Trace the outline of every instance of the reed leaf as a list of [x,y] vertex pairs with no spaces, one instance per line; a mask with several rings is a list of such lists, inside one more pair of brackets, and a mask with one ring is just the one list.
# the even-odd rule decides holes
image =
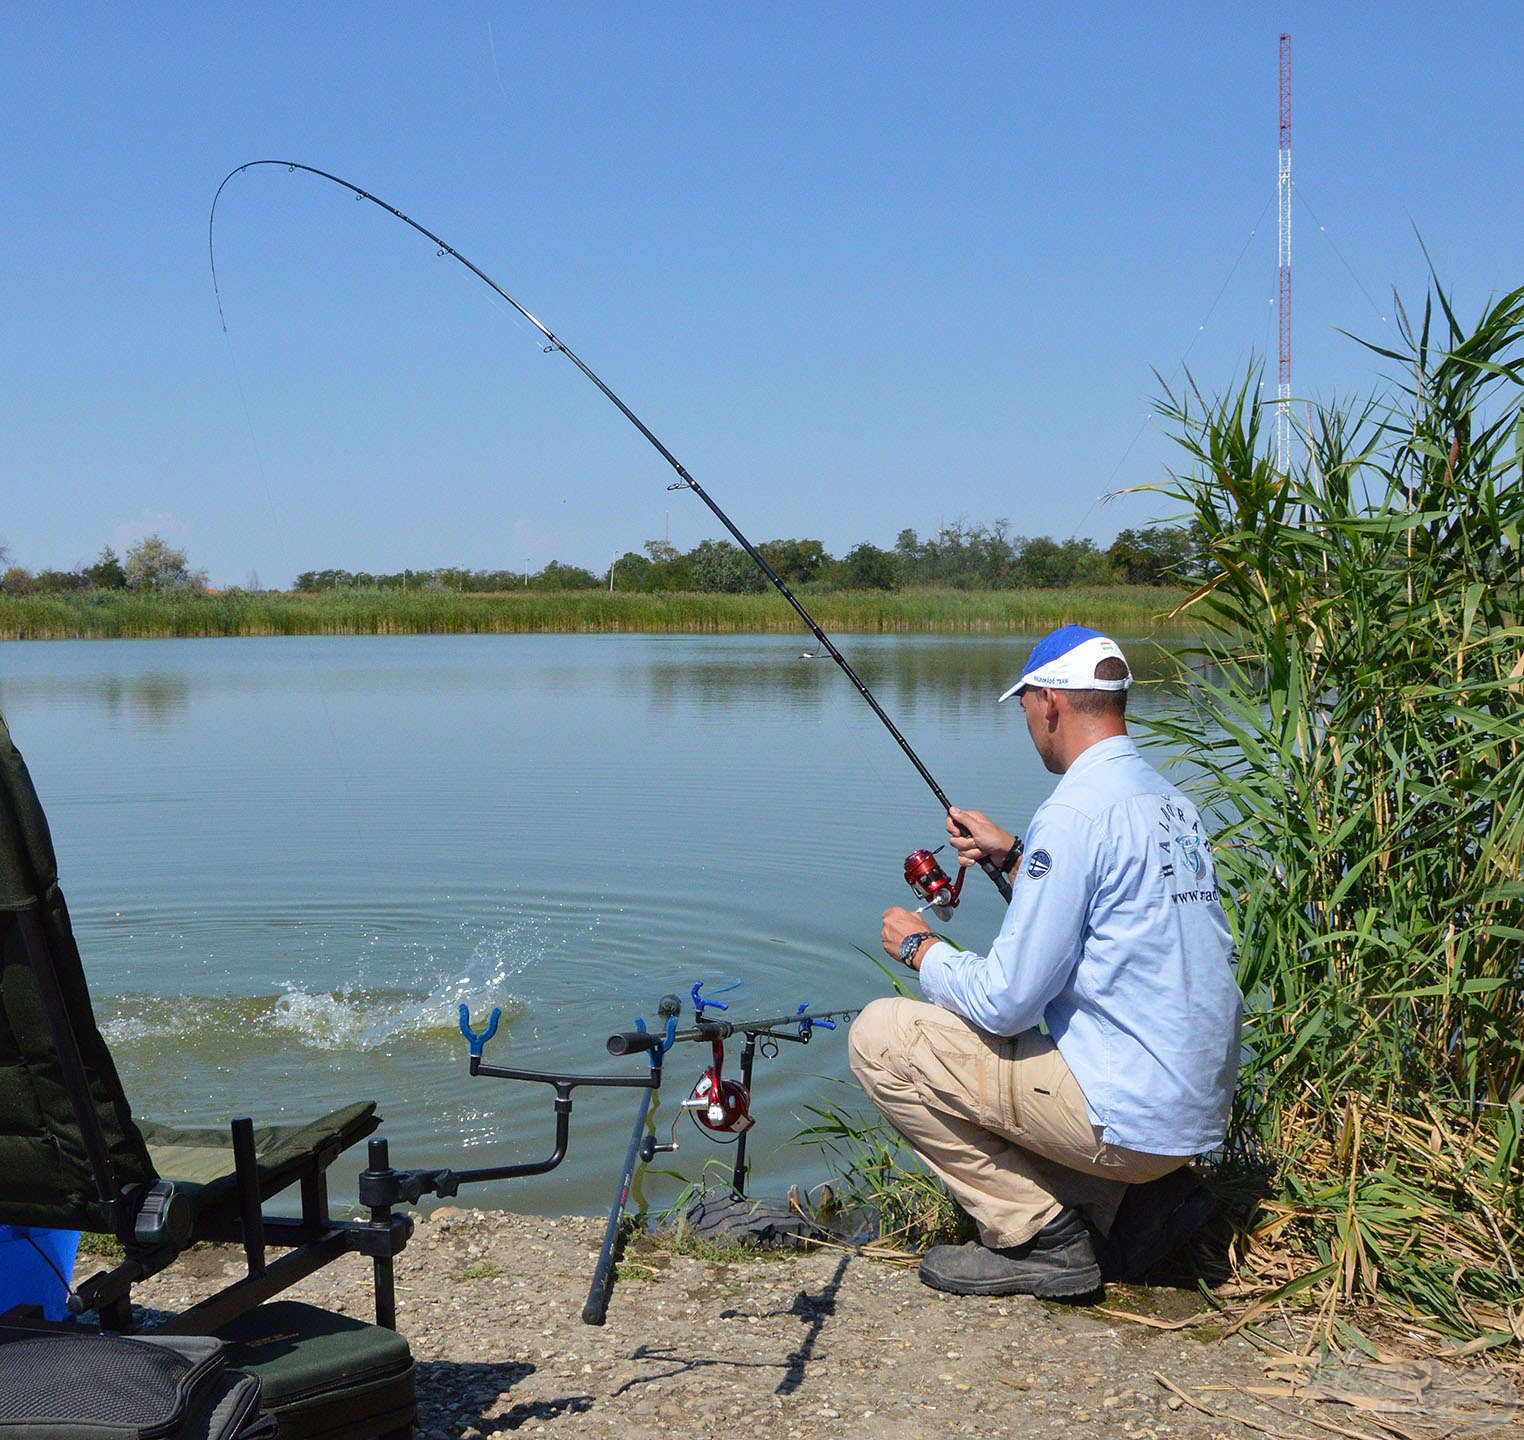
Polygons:
[[1437,282],[1416,336],[1403,316],[1404,349],[1369,346],[1400,369],[1370,401],[1311,412],[1302,457],[1283,472],[1261,444],[1268,418],[1254,372],[1215,402],[1169,395],[1158,408],[1188,462],[1161,487],[1206,536],[1209,572],[1176,612],[1205,636],[1186,664],[1191,708],[1148,723],[1177,752],[1192,787],[1220,822],[1219,873],[1238,942],[1240,980],[1248,1000],[1245,1064],[1225,1164],[1261,1171],[1265,1198],[1239,1245],[1245,1264],[1316,1306],[1326,1336],[1345,1334],[1349,1305],[1373,1301],[1408,1320],[1469,1338],[1524,1334],[1520,1148],[1524,1094],[1524,884],[1524,658],[1519,630],[1524,614],[1524,290],[1498,299],[1466,330]]

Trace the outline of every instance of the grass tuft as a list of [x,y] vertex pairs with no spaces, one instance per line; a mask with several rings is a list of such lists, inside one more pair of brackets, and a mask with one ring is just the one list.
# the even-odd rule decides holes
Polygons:
[[462,1281],[488,1280],[497,1278],[506,1273],[504,1267],[488,1261],[479,1261],[471,1264],[462,1269],[457,1278]]
[[86,1231],[81,1233],[79,1245],[79,1253],[110,1261],[116,1263],[125,1258],[125,1251],[120,1241],[110,1234]]

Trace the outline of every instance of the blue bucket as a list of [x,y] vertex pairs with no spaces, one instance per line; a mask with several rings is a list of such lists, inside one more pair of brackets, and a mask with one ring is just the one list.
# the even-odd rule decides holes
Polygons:
[[67,1277],[72,1277],[81,1232],[0,1225],[0,1315],[16,1305],[42,1305],[46,1320],[63,1320],[68,1318],[65,1301],[68,1291]]

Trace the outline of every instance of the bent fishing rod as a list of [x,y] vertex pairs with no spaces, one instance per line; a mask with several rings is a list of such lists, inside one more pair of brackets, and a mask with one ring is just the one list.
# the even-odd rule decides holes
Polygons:
[[[687,489],[694,493],[710,510],[803,621],[873,711],[934,794],[944,811],[950,814],[951,803],[942,788],[857,672],[789,587],[784,579],[639,416],[576,354],[555,333],[466,256],[409,215],[361,187],[327,171],[298,162],[264,159],[244,163],[228,173],[216,189],[209,216],[208,243],[214,292],[223,332],[228,330],[216,272],[214,230],[217,205],[226,186],[240,173],[257,167],[283,167],[290,173],[301,171],[337,185],[405,223],[436,246],[438,255],[456,260],[508,304],[545,338],[544,352],[564,355],[631,423],[680,478],[668,489]],[[1011,883],[992,860],[985,856],[979,863],[1006,901],[1011,900]],[[965,836],[970,832],[958,822],[954,822]]]

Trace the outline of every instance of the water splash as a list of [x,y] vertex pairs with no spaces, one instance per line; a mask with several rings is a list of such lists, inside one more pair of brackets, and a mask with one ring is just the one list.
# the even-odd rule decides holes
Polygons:
[[127,1047],[171,1041],[186,1047],[260,1051],[297,1046],[354,1053],[384,1051],[399,1043],[454,1046],[458,1041],[457,1014],[461,1002],[480,1010],[500,1005],[508,1026],[529,1011],[528,1001],[513,992],[512,983],[538,956],[539,946],[526,944],[518,926],[477,935],[464,965],[456,957],[450,969],[423,946],[411,967],[418,979],[383,988],[349,984],[327,989],[314,988],[306,979],[278,979],[271,993],[229,996],[122,994],[101,1003],[102,1032],[110,1045]]
[[[454,1046],[459,1040],[455,1011],[459,1001],[447,998],[460,989],[453,985],[429,995],[406,991],[349,989],[319,992],[293,988],[274,995],[228,997],[123,995],[111,1002],[100,1029],[109,1045],[125,1047],[171,1041],[194,1047],[199,1044],[247,1051],[277,1049],[294,1044],[315,1049],[363,1052],[384,1050],[399,1042],[413,1041]],[[492,1002],[502,1006],[507,1025],[523,1015],[529,1007],[520,999],[505,997]]]

